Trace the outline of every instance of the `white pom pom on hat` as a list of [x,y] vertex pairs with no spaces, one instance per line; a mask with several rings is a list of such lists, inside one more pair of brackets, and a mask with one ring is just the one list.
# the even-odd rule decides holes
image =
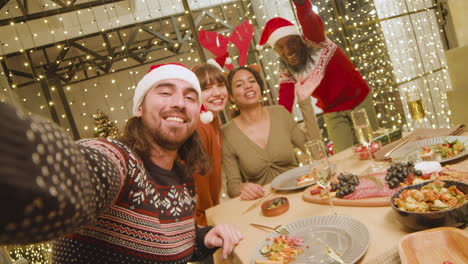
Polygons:
[[213,121],[214,117],[213,113],[210,111],[206,111],[206,109],[203,104],[201,107],[201,109],[200,120],[205,124],[207,124]]
[[189,69],[185,65],[178,63],[164,63],[166,64],[152,65],[149,70],[139,82],[136,87],[133,99],[133,115],[136,115],[142,103],[144,98],[149,90],[157,83],[163,80],[174,79],[182,80],[186,81],[191,84],[198,94],[199,100],[200,105],[202,101],[201,89],[199,81],[196,75]]

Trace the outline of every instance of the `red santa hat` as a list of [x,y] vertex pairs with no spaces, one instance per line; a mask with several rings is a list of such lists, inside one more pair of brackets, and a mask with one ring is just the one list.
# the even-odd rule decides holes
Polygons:
[[289,21],[280,17],[276,17],[269,20],[266,24],[261,35],[260,41],[257,45],[257,49],[260,51],[267,42],[273,47],[276,42],[280,39],[286,36],[293,35],[300,35],[296,25]]
[[200,105],[202,101],[201,90],[198,78],[192,71],[182,64],[176,63],[164,63],[166,64],[152,65],[147,73],[143,77],[139,82],[136,87],[133,99],[133,114],[136,115],[142,103],[144,98],[149,90],[158,82],[165,80],[172,79],[184,80],[191,84],[198,94],[199,102]]

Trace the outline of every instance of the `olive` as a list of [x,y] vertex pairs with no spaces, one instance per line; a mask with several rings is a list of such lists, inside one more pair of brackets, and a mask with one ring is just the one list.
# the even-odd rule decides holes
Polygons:
[[420,170],[415,170],[414,172],[415,176],[422,176],[422,171]]

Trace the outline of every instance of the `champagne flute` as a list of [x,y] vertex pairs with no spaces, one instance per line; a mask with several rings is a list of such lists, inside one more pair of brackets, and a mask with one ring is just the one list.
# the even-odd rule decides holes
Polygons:
[[422,128],[424,124],[423,125],[423,121],[425,117],[425,112],[424,105],[423,105],[421,97],[413,91],[414,92],[406,92],[406,97],[408,108],[409,108],[410,114],[415,121],[419,124],[420,128]]
[[367,150],[371,161],[370,170],[372,172],[376,172],[379,168],[375,164],[373,156],[371,146],[372,148],[372,143],[373,135],[371,126],[366,113],[365,109],[361,108],[361,109],[352,110],[351,115],[352,119],[356,136],[360,144],[362,144]]
[[329,190],[331,182],[331,177],[332,175],[331,168],[325,149],[324,145],[321,140],[318,139],[307,142],[305,145],[305,150],[310,163],[311,173],[315,180],[317,184],[325,190],[329,203],[331,211],[335,216],[337,214],[334,210],[332,199],[331,199]]

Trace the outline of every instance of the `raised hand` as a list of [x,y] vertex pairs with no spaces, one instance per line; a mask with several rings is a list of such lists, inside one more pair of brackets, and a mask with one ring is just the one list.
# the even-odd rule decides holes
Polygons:
[[240,197],[241,200],[253,200],[264,196],[265,195],[265,191],[263,187],[260,185],[253,183],[244,183],[241,188]]
[[206,235],[204,239],[205,246],[208,248],[221,247],[224,249],[222,255],[225,260],[229,254],[231,254],[236,245],[243,239],[243,235],[241,233],[237,228],[232,225],[228,224],[219,224],[210,230]]
[[318,86],[322,80],[323,76],[319,70],[315,69],[316,70],[312,70],[308,76],[304,78],[301,75],[298,79],[295,85],[295,89],[297,97],[298,97],[298,101],[301,101],[305,99],[311,95]]

